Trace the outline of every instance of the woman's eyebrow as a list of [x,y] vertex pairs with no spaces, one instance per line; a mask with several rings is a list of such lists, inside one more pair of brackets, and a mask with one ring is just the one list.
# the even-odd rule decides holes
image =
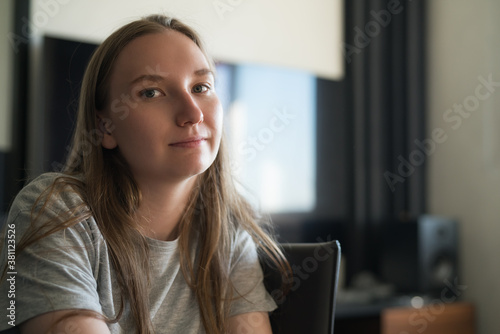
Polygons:
[[215,77],[214,73],[211,69],[205,68],[197,70],[193,73],[197,76],[201,76],[210,75],[214,77]]
[[165,80],[165,77],[161,76],[162,75],[149,74],[145,74],[139,76],[130,82],[130,86],[131,86],[139,82],[144,81],[156,82],[160,82]]
[[[130,86],[142,81],[159,82],[165,81],[167,79],[166,78],[160,75],[152,74],[143,74],[145,75],[141,75],[134,79],[130,82]],[[205,68],[197,70],[194,73],[195,76],[203,76],[210,75],[214,77],[215,77],[214,73],[211,69]]]

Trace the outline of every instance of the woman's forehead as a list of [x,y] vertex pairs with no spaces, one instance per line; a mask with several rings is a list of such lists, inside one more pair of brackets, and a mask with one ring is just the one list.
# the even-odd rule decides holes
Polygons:
[[122,74],[119,76],[136,77],[142,75],[154,75],[167,76],[174,72],[193,69],[197,70],[209,67],[209,63],[200,48],[187,36],[179,32],[171,30],[166,30],[165,32],[150,34],[139,37],[130,42],[122,51],[115,62],[114,69],[117,74]]

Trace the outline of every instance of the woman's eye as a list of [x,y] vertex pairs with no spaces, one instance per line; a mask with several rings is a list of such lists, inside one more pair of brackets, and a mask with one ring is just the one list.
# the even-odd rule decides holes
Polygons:
[[194,86],[193,91],[195,93],[203,93],[209,90],[210,88],[209,86],[200,84],[201,85],[198,85]]
[[160,96],[161,94],[161,92],[157,89],[146,89],[142,91],[141,90],[140,95],[143,97],[148,99]]

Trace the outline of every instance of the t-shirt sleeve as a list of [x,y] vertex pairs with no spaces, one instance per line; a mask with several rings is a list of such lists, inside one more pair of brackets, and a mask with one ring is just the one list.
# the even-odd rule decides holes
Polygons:
[[276,304],[265,288],[263,281],[263,273],[258,256],[255,243],[249,234],[245,231],[241,231],[236,239],[235,248],[233,255],[232,268],[231,267],[230,277],[234,290],[233,296],[234,300],[231,309],[230,316],[251,312],[270,312],[277,308]]
[[[95,251],[93,247],[93,232],[89,224],[84,221],[71,227],[61,230],[39,240],[22,251],[15,260],[14,266],[7,268],[7,277],[0,282],[0,307],[1,311],[0,330],[10,328],[13,324],[18,325],[31,318],[52,311],[70,309],[84,309],[102,313],[97,290],[97,284],[93,274],[95,269]],[[31,217],[31,211],[21,207],[30,207],[20,203],[14,203],[11,213],[3,230],[5,239],[3,244],[1,265],[3,270],[7,256],[13,252],[9,249],[6,240],[9,234],[15,233],[16,244],[20,241],[21,237],[29,228]],[[44,213],[44,220],[56,217],[59,211],[51,208]],[[17,202],[26,199],[26,190],[24,196],[18,196]]]

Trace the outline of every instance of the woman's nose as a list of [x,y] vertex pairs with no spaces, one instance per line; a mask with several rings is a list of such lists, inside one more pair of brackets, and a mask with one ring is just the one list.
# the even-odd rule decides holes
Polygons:
[[176,118],[176,122],[178,126],[185,126],[197,124],[203,122],[204,118],[203,112],[194,98],[190,93],[184,92],[179,98],[179,102],[177,108]]

